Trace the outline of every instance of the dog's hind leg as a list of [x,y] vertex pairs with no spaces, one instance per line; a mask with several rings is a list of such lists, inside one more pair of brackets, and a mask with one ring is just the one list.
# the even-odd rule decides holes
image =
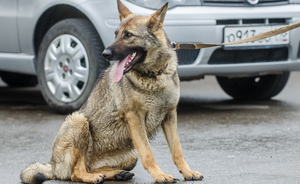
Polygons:
[[102,184],[104,181],[106,176],[102,173],[89,173],[86,171],[85,160],[84,162],[84,157],[80,156],[79,157],[79,158],[75,166],[74,166],[71,178],[72,181],[79,181],[83,182],[88,183]]
[[130,150],[115,151],[117,150],[113,151],[105,156],[101,157],[100,157],[98,161],[94,161],[94,163],[98,163],[98,165],[94,167],[96,168],[90,171],[93,173],[101,173],[105,175],[107,177],[104,179],[108,180],[125,181],[132,179],[134,175],[134,173],[130,172],[136,165],[138,157],[138,155],[135,149],[128,149]]
[[83,114],[82,114],[76,112],[68,116],[62,125],[56,136],[53,146],[51,158],[52,167],[55,178],[63,180],[81,181],[87,183],[101,183],[105,180],[105,176],[100,173],[88,173],[86,167],[86,160],[88,148],[92,141],[89,128],[89,123]]
[[195,171],[191,171],[190,168],[184,159],[177,130],[177,119],[176,110],[173,110],[167,114],[163,123],[162,122],[162,127],[163,131],[168,143],[173,160],[179,171],[183,176],[186,180],[201,180],[204,178],[203,177],[199,172]]
[[125,181],[132,179],[134,175],[134,173],[128,171],[116,169],[110,168],[100,168],[102,169],[98,169],[94,172],[99,173],[101,173],[105,175],[105,179],[108,180]]

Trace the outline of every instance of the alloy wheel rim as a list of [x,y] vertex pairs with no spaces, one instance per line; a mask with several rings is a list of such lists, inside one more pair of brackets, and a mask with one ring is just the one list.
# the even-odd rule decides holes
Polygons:
[[77,100],[83,93],[87,85],[89,73],[89,62],[86,51],[82,43],[75,37],[71,35],[67,34],[63,34],[54,39],[49,46],[47,50],[46,55],[44,62],[44,70],[47,86],[53,96],[58,100],[64,102],[73,102]]

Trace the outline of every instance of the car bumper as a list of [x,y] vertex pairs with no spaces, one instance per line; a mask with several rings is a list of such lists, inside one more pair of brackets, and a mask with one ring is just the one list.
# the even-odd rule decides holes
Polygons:
[[[287,5],[264,7],[209,7],[205,6],[183,7],[177,7],[168,10],[164,24],[164,28],[170,40],[179,43],[223,43],[223,32],[225,25],[218,24],[216,20],[247,19],[285,19],[287,24],[300,21],[300,5],[292,4]],[[188,64],[180,62],[178,68],[179,76],[183,79],[191,79],[200,77],[204,75],[232,76],[259,75],[285,71],[295,71],[300,70],[300,61],[299,50],[300,36],[300,28],[290,31],[290,42],[287,46],[288,50],[288,55],[286,59],[281,61],[271,62],[223,64],[208,64],[208,62],[214,52],[222,47],[217,47],[202,49],[197,54],[193,61]],[[104,6],[102,1],[93,1],[80,5],[86,9],[90,9],[88,13],[100,14],[101,20],[94,17],[92,21],[96,26],[96,28],[99,32],[103,41],[104,46],[108,46],[114,40],[114,32],[119,23],[117,8],[115,2],[107,1],[103,11],[95,10],[95,7]],[[150,15],[156,11],[137,6],[131,3],[124,1],[124,3],[133,13],[141,15]],[[230,26],[245,26],[238,24]]]
[[[181,20],[179,15],[184,13],[179,10],[173,10],[169,11],[169,17],[166,17],[166,21],[164,27],[168,35],[171,40],[180,43],[196,42],[203,43],[223,43],[223,32],[225,25],[217,25],[217,20],[246,19],[265,19],[280,18],[285,19],[287,24],[300,21],[300,13],[299,11],[300,5],[283,5],[285,6],[262,7],[253,8],[249,7],[245,8],[221,7],[194,7],[189,11],[189,15],[183,14],[185,18],[191,17],[185,22]],[[296,71],[300,70],[300,63],[299,50],[300,36],[296,36],[300,34],[300,28],[290,31],[290,42],[287,46],[288,50],[288,54],[287,59],[280,61],[272,62],[248,63],[226,64],[208,64],[209,61],[213,53],[218,49],[222,49],[222,47],[217,47],[201,49],[198,56],[192,64],[188,65],[179,65],[178,69],[179,75],[182,79],[191,79],[199,77],[203,75],[234,76],[262,75],[276,72],[287,71]],[[229,25],[232,26],[253,26],[251,25]],[[226,63],[226,58],[224,56],[224,63]],[[178,19],[181,21],[174,21]]]

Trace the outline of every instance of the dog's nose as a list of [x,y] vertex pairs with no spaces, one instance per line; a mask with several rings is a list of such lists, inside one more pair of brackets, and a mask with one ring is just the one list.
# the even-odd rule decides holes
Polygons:
[[102,54],[106,59],[110,59],[112,57],[112,53],[110,49],[105,49]]

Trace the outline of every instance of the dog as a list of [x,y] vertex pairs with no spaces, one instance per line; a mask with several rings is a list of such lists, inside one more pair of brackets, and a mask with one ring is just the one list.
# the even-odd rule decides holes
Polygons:
[[121,22],[115,33],[115,41],[103,51],[103,56],[108,60],[119,60],[104,71],[85,104],[77,111],[67,117],[60,128],[54,140],[51,156],[51,162],[42,164],[34,163],[21,172],[21,180],[25,183],[35,184],[51,179],[69,180],[90,183],[102,183],[106,180],[129,180],[135,175],[129,171],[134,168],[139,156],[144,167],[151,175],[155,182],[163,183],[168,182],[175,182],[179,180],[171,175],[164,174],[155,161],[149,142],[161,127],[168,143],[173,160],[179,171],[186,180],[202,180],[203,176],[198,171],[192,171],[184,160],[177,130],[177,114],[176,109],[179,99],[180,90],[179,85],[179,78],[177,72],[177,65],[178,61],[176,53],[162,28],[168,5],[168,2],[160,9],[150,16],[141,16],[133,14],[121,1],[117,0],[119,15]]

